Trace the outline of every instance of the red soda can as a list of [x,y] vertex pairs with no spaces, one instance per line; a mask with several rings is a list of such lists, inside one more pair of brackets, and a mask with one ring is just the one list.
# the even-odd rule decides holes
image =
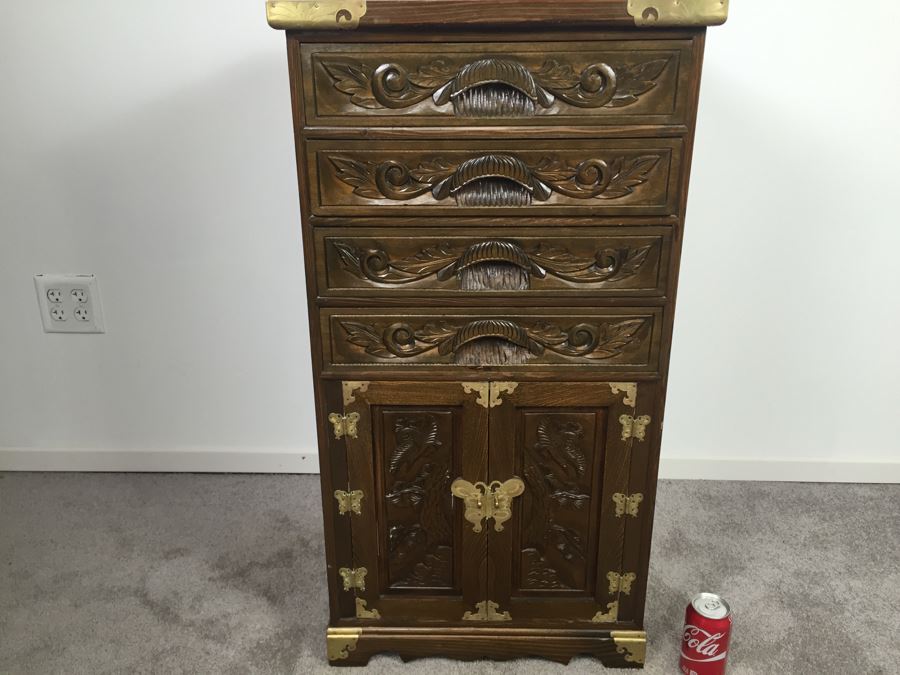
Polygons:
[[726,669],[727,653],[732,625],[732,617],[729,605],[720,596],[710,593],[699,593],[689,603],[686,610],[681,651],[680,667],[683,675],[723,675]]

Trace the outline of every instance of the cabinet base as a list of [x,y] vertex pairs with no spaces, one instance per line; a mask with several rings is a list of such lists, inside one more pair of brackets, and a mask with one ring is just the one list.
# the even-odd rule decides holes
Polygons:
[[584,655],[597,657],[606,667],[643,668],[646,645],[646,633],[642,631],[596,631],[553,629],[455,628],[386,628],[328,627],[327,632],[327,649],[329,664],[337,666],[365,666],[372,656],[379,653],[396,653],[405,661],[428,657],[443,657],[462,660],[488,659],[503,660],[528,657],[543,658],[566,664],[575,656]]

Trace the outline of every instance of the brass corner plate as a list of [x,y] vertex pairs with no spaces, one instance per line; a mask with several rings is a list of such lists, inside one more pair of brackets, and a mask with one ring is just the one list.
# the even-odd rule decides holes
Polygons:
[[512,620],[509,611],[499,611],[499,604],[490,600],[486,600],[475,604],[476,612],[466,611],[461,620],[470,621],[499,622]]
[[356,618],[361,619],[381,619],[380,613],[376,608],[368,609],[367,606],[367,600],[357,597],[355,601]]
[[266,5],[267,21],[271,27],[284,30],[313,30],[354,29],[358,27],[360,19],[367,11],[366,0],[267,0]]
[[636,26],[649,27],[655,26],[664,27],[705,26],[721,25],[727,20],[729,0],[628,0],[627,11],[634,19]]
[[329,661],[333,661],[345,659],[349,657],[349,652],[355,650],[357,643],[362,632],[361,628],[329,627],[326,632],[326,640],[327,656]]
[[475,393],[478,395],[475,402],[476,404],[485,408],[489,408],[490,390],[490,382],[463,382],[461,385],[465,394]]
[[635,407],[638,387],[637,383],[631,382],[608,382],[612,394],[624,393],[622,403],[626,406],[631,407]]
[[646,632],[642,631],[611,631],[610,636],[613,640],[616,646],[617,653],[624,655],[624,660],[629,663],[644,664],[646,655],[646,643],[647,641]]
[[370,383],[367,381],[343,381],[342,384],[343,402],[345,407],[348,406],[356,400],[355,396],[357,392],[364,393],[368,390]]
[[496,407],[502,405],[503,401],[501,397],[504,393],[512,395],[519,384],[515,382],[490,382],[489,407]]
[[615,623],[618,618],[618,600],[607,603],[607,612],[597,611],[591,621],[594,623]]

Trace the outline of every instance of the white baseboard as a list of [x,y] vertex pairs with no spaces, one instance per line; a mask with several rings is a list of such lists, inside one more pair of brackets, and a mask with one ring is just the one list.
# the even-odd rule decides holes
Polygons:
[[[319,468],[316,451],[309,449],[210,449],[130,450],[0,448],[0,471],[161,472],[282,473],[317,473]],[[736,480],[769,481],[871,483],[900,483],[900,462],[876,462],[805,459],[787,460],[662,458],[659,477],[666,479]]]

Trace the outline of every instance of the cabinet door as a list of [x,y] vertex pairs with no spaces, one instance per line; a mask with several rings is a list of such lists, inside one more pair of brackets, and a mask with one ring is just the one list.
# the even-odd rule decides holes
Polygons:
[[632,593],[634,571],[623,569],[626,520],[616,502],[628,495],[631,438],[622,430],[636,414],[636,383],[552,383],[493,383],[510,390],[490,412],[490,478],[497,481],[519,476],[524,483],[524,492],[514,500],[512,516],[499,533],[492,528],[489,537],[488,589],[491,599],[517,623],[564,624],[583,622],[592,625],[617,622],[620,595]]
[[486,474],[488,450],[488,415],[486,399],[479,405],[478,384],[422,382],[344,383],[344,413],[357,428],[346,440],[349,489],[363,491],[360,513],[350,515],[353,570],[365,569],[365,588],[354,588],[357,618],[389,624],[461,622],[465,611],[485,596],[487,532],[477,533],[463,523],[463,504],[451,495],[450,484],[458,477],[480,482]]

